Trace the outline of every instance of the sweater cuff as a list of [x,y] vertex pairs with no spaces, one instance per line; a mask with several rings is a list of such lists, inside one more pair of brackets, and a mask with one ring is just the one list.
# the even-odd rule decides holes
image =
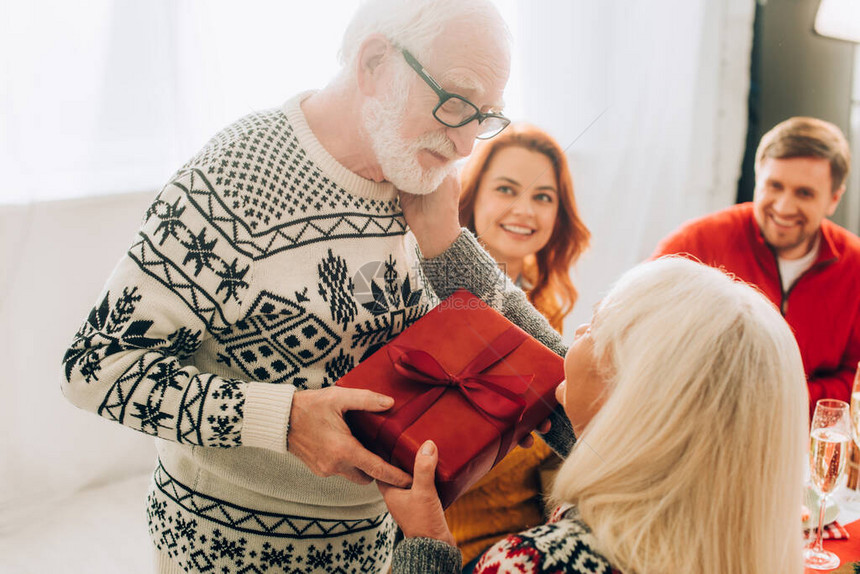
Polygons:
[[395,547],[392,559],[391,574],[425,573],[432,572],[438,574],[459,574],[462,570],[462,555],[458,548],[436,539],[416,537],[418,538],[406,538]]
[[503,293],[516,288],[491,256],[482,248],[473,234],[464,227],[459,236],[446,251],[431,259],[421,259],[422,272],[439,298],[444,299],[459,289],[466,289],[496,309],[501,309]]
[[293,385],[285,384],[280,385],[249,382],[244,405],[244,422],[242,430],[242,445],[263,448],[283,453],[287,451],[287,435],[293,395],[296,389]]
[[558,405],[550,415],[551,425],[550,430],[546,434],[538,433],[541,438],[563,459],[567,458],[575,445],[577,439],[567,416],[562,405]]

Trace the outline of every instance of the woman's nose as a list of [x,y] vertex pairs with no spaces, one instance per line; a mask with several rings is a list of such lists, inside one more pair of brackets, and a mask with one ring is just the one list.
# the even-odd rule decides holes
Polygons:
[[584,323],[586,324],[582,324],[577,327],[574,333],[575,337],[577,338],[589,332],[590,330],[590,323]]
[[530,215],[534,213],[534,210],[529,195],[526,193],[521,193],[513,200],[510,208],[510,212],[519,214]]

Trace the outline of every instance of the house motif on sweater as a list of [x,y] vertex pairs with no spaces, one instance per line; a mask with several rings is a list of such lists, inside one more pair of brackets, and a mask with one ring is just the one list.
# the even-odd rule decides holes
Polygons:
[[[374,485],[360,486],[339,478],[319,479],[285,449],[293,391],[327,387],[427,312],[435,299],[417,275],[417,250],[409,239],[394,186],[362,179],[335,161],[315,138],[304,120],[298,96],[281,108],[243,118],[214,137],[200,153],[175,174],[151,204],[127,254],[120,261],[64,357],[64,393],[79,406],[131,428],[158,437],[159,465],[151,498],[150,530],[157,548],[185,567],[192,559],[163,540],[176,537],[175,522],[196,520],[198,537],[243,540],[252,548],[289,539],[295,556],[300,556],[305,532],[284,524],[321,523],[315,511],[331,507],[340,527],[325,526],[337,543],[354,544],[356,537],[383,533],[385,508]],[[251,516],[291,515],[293,522],[279,523],[277,532],[262,527],[246,532],[230,522],[223,524],[190,502],[202,496],[219,508],[239,508]],[[386,561],[388,544],[373,549],[374,560]],[[212,563],[232,570],[237,565],[223,556]]]

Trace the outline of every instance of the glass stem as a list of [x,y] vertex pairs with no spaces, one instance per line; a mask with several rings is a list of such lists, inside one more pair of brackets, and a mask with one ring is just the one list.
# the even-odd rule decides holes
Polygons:
[[818,520],[816,539],[813,547],[817,553],[823,551],[823,524],[825,513],[828,494],[822,493],[820,502],[819,521]]

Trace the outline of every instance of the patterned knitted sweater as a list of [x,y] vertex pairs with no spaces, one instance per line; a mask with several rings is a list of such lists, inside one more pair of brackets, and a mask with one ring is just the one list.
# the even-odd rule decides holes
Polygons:
[[[596,548],[594,538],[588,525],[584,523],[575,507],[563,506],[555,511],[546,524],[506,537],[485,551],[474,570],[476,574],[618,574]],[[440,541],[424,538],[409,538],[400,542],[395,550],[391,573],[396,574],[455,574],[461,571],[457,548]]]
[[[156,438],[159,461],[148,498],[150,532],[163,571],[232,571],[275,568],[301,572],[329,571],[358,572],[383,570],[389,559],[394,529],[375,485],[360,486],[339,477],[319,478],[286,450],[291,402],[294,390],[325,388],[420,317],[435,303],[432,291],[422,282],[416,249],[407,242],[406,225],[392,185],[368,181],[342,167],[322,146],[308,127],[300,106],[302,94],[278,109],[246,117],[215,136],[156,196],[128,253],[121,259],[64,357],[64,393],[74,404]],[[444,255],[427,263],[425,272],[443,296],[463,285],[500,309],[512,303],[533,333],[547,329],[548,342],[563,353],[561,341],[531,308],[505,290],[515,291],[488,268],[453,281],[451,269],[468,269],[476,258],[492,259],[465,233]],[[565,417],[559,416],[548,442],[565,453],[572,437]]]

